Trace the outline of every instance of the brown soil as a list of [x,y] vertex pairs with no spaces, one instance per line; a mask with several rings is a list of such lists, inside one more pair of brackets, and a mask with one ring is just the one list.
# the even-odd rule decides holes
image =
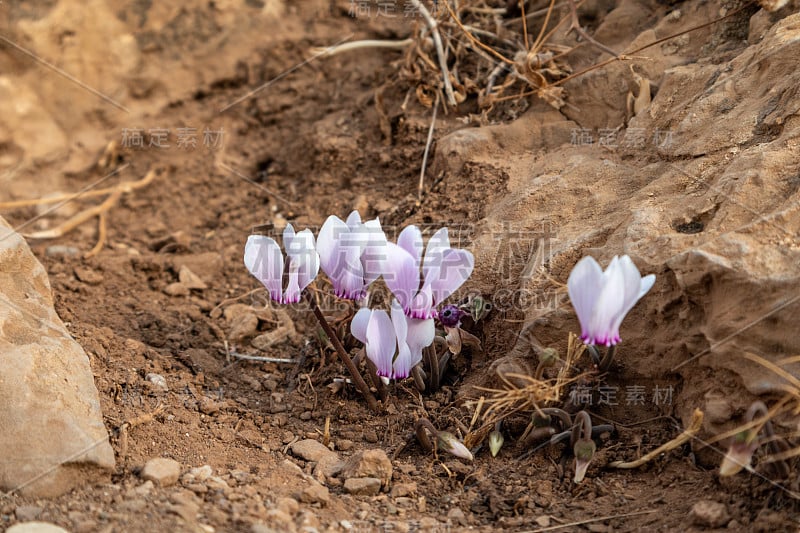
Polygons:
[[[428,175],[424,199],[416,201],[417,181],[431,113],[411,94],[404,112],[401,107],[412,85],[398,78],[398,52],[371,49],[310,62],[221,113],[217,111],[307,58],[309,46],[333,43],[353,32],[357,38],[404,38],[408,20],[351,19],[344,1],[323,17],[318,9],[289,8],[285,33],[269,37],[270,45],[229,61],[239,63],[240,76],[210,83],[160,108],[140,123],[121,127],[225,129],[225,150],[177,148],[174,136],[170,148],[121,149],[116,166],[130,165],[108,182],[142,178],[149,169],[162,169],[153,184],[124,197],[108,216],[108,245],[94,258],[46,253],[54,243],[86,252],[96,239],[90,223],[54,242],[31,242],[50,275],[58,313],[90,357],[119,465],[107,484],[79,489],[52,501],[33,501],[14,495],[0,500],[0,528],[15,523],[18,506],[40,506],[38,517],[76,531],[197,531],[208,525],[219,531],[249,531],[282,496],[299,497],[305,482],[282,463],[288,459],[310,472],[305,463],[287,453],[287,445],[299,438],[320,438],[329,419],[331,441],[344,458],[362,449],[381,447],[391,455],[405,445],[415,419],[424,413],[439,427],[457,431],[469,424],[473,412],[462,404],[471,384],[486,383],[492,361],[509,350],[508,332],[497,326],[473,329],[487,349],[451,372],[441,392],[420,397],[409,385],[394,385],[386,413],[371,413],[354,389],[339,390],[329,385],[346,374],[330,349],[320,346],[313,318],[303,304],[287,311],[297,333],[259,353],[246,338],[225,343],[242,305],[263,308],[264,295],[242,264],[243,244],[254,227],[288,220],[298,228],[319,226],[330,213],[345,217],[354,206],[393,229],[407,224],[464,225],[479,223],[489,202],[504,193],[507,176],[495,169],[465,166],[459,174],[436,168]],[[585,482],[575,487],[558,451],[542,451],[521,459],[525,450],[514,441],[527,424],[527,414],[508,419],[506,444],[496,459],[480,449],[473,464],[445,458],[439,463],[412,443],[396,456],[393,483],[417,483],[410,496],[351,497],[334,484],[329,505],[302,503],[295,524],[334,530],[345,530],[347,521],[358,531],[416,530],[527,530],[597,519],[562,531],[691,530],[690,509],[700,499],[726,503],[733,529],[790,530],[798,505],[759,477],[744,474],[721,480],[714,470],[696,465],[689,446],[681,447],[634,471],[607,469],[609,461],[632,459],[676,436],[682,430],[670,407],[598,408],[597,414],[617,422],[618,432],[603,443]],[[207,464],[231,486],[230,491],[212,490],[195,495],[177,485],[138,494],[139,470],[148,459],[162,456],[177,459],[186,469]],[[209,287],[170,297],[165,291],[186,263]],[[437,138],[464,126],[462,118],[479,110],[469,101],[456,112],[437,118]],[[496,107],[484,120],[503,123],[537,103],[533,97]],[[299,360],[296,364],[253,363],[229,359],[228,351]],[[106,174],[95,169],[69,176],[63,187],[78,191]],[[161,407],[163,411],[120,437],[120,425]],[[157,392],[144,377],[152,372],[166,377],[170,392]],[[36,214],[31,208],[3,214],[16,226]],[[51,8],[41,1],[21,16],[37,17]],[[258,333],[273,330],[275,313],[258,322]],[[110,129],[107,139],[121,138],[120,129]]]

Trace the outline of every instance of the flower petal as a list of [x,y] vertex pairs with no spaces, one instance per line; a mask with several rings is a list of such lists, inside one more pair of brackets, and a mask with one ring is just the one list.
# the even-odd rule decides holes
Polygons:
[[298,303],[300,299],[301,291],[299,283],[298,272],[295,264],[295,269],[292,269],[290,263],[290,268],[286,288],[280,303],[289,304]]
[[361,342],[366,345],[367,341],[367,328],[372,312],[370,308],[362,307],[355,315],[351,321],[351,332],[354,337]]
[[625,279],[619,259],[616,255],[603,274],[603,283],[602,288],[595,302],[589,322],[588,344],[601,344],[609,346],[615,343],[615,334],[613,328],[617,318],[623,309],[624,301]]
[[437,436],[437,445],[440,450],[447,452],[456,457],[470,461],[473,461],[473,456],[469,449],[451,433],[444,431],[440,431]]
[[603,271],[595,259],[590,256],[586,256],[577,263],[570,273],[567,283],[569,297],[576,312],[581,328],[581,338],[586,342],[589,331],[589,323],[592,315],[592,311],[603,287]]
[[432,306],[437,306],[454,292],[470,277],[474,267],[474,257],[471,252],[461,249],[445,249],[441,255],[441,262],[439,266],[431,269],[425,278],[426,284],[430,284],[433,302]]
[[284,259],[280,247],[274,239],[258,235],[250,235],[245,246],[244,262],[247,269],[268,289],[271,299],[278,302],[282,301],[282,283],[284,264]]
[[417,319],[404,316],[407,326],[407,335],[405,341],[409,351],[407,360],[400,361],[399,356],[394,367],[396,378],[407,377],[410,373],[411,369],[422,361],[422,350],[432,344],[435,336],[435,327],[433,319]]
[[655,274],[650,274],[641,278],[639,297],[638,295],[637,300],[642,298],[653,286],[655,282],[656,278]]
[[392,379],[406,379],[410,374],[411,368],[420,361],[414,362],[414,358],[408,345],[404,343],[399,345],[398,353],[392,365]]
[[[319,256],[315,248],[314,236],[308,228],[298,233],[294,234],[293,229],[287,241],[286,230],[284,234],[286,252],[289,257],[289,270],[287,287],[283,299],[284,303],[299,303],[301,293],[318,275],[320,261]],[[287,229],[291,228],[290,224]]]
[[436,232],[429,240],[425,252],[423,267],[423,277],[427,280],[430,272],[432,268],[440,269],[443,262],[443,255],[444,251],[450,249],[450,244],[447,227],[443,227]]
[[[310,229],[306,229],[296,233],[289,224],[284,232],[284,249],[289,257],[295,257],[308,256],[312,253],[316,253],[315,240],[314,236]],[[292,230],[288,238],[287,237],[287,231]]]
[[367,355],[377,367],[377,373],[379,376],[392,377],[392,365],[393,359],[397,345],[397,341],[394,328],[391,320],[386,312],[382,310],[373,310],[367,325],[366,335],[367,339],[366,347]]
[[362,221],[358,210],[353,210],[348,217],[346,221],[346,225],[352,230],[362,225]]
[[386,258],[386,248],[387,238],[381,227],[379,220],[377,218],[373,220],[365,222],[362,226],[367,233],[367,244],[362,253],[361,259],[364,275],[364,284],[366,288],[382,274],[382,268],[383,262]]
[[423,239],[420,231],[415,225],[410,225],[401,231],[400,235],[398,236],[397,245],[408,252],[413,259],[417,269],[419,269],[421,260],[423,245]]
[[284,229],[283,234],[283,243],[284,249],[288,251],[291,247],[293,239],[295,235],[295,231],[292,224],[288,224]]
[[405,249],[393,243],[386,243],[386,257],[383,263],[382,270],[385,283],[400,303],[406,313],[410,312],[412,301],[419,289],[419,271],[413,256]]
[[338,278],[332,278],[336,295],[340,297],[355,300],[362,298],[364,294],[364,276],[360,256],[360,251],[358,247],[350,246],[344,246],[339,249],[343,255],[343,259],[338,266],[339,274]]
[[391,306],[391,318],[397,340],[398,348],[398,354],[393,363],[393,367],[392,377],[396,379],[404,379],[410,374],[410,370],[421,360],[421,350],[418,359],[416,357],[408,343],[409,320],[401,306],[397,300],[393,300]]
[[419,360],[422,359],[421,353],[422,349],[428,347],[433,343],[435,335],[435,327],[433,319],[417,319],[406,317],[408,331],[406,341],[412,352],[419,352]]
[[326,220],[320,230],[317,241],[317,250],[319,254],[322,269],[331,280],[338,277],[338,272],[336,268],[339,260],[339,242],[343,232],[349,232],[347,225],[338,217],[331,215]]
[[414,297],[407,313],[408,316],[419,319],[426,319],[434,317],[436,313],[433,307],[434,301],[430,284],[426,283],[417,293]]
[[407,344],[408,326],[407,318],[401,305],[396,299],[393,299],[391,305],[391,318],[398,343],[399,344]]
[[655,275],[650,275],[645,278],[642,278],[639,271],[628,255],[625,255],[620,258],[619,263],[624,280],[624,292],[622,308],[620,310],[620,314],[616,317],[612,326],[612,344],[615,344],[621,340],[619,334],[619,329],[624,318],[643,295],[646,294],[655,282]]

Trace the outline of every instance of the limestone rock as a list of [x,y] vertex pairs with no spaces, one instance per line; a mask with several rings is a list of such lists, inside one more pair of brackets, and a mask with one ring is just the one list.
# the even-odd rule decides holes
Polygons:
[[79,344],[73,340],[54,310],[50,286],[45,270],[33,255],[25,242],[0,217],[0,411],[0,491],[18,490],[27,495],[48,497],[58,495],[84,482],[98,480],[110,474],[115,464],[114,455],[102,417],[97,389],[94,384],[88,357]]
[[376,478],[368,477],[362,478],[350,478],[344,481],[344,489],[348,494],[367,496],[376,496],[380,492],[381,486],[381,480]]
[[141,477],[146,480],[149,480],[163,487],[169,486],[175,484],[178,480],[180,476],[180,463],[172,459],[164,458],[154,458],[147,461],[141,472]]
[[19,523],[7,529],[5,533],[69,533],[68,531],[56,525],[49,523],[32,521],[34,522],[27,522]]
[[307,503],[317,503],[325,507],[330,501],[330,494],[328,488],[312,480],[309,485],[302,492],[300,496],[300,501]]
[[[569,332],[581,331],[563,288],[573,266],[585,255],[592,255],[605,267],[614,255],[629,254],[643,274],[656,273],[656,285],[631,311],[621,326],[622,343],[617,351],[618,368],[627,384],[646,384],[649,399],[656,384],[662,387],[682,381],[681,393],[669,401],[686,423],[707,397],[724,397],[731,402],[705,428],[713,434],[732,427],[724,413],[742,413],[756,396],[782,390],[784,378],[754,361],[758,356],[774,363],[800,352],[800,339],[795,333],[800,304],[800,184],[800,145],[794,141],[800,132],[798,89],[800,74],[795,67],[800,50],[800,13],[776,21],[757,44],[743,45],[737,56],[723,61],[672,66],[670,61],[656,61],[648,77],[661,83],[650,105],[626,124],[611,122],[602,127],[621,127],[615,148],[564,144],[540,154],[509,140],[493,146],[491,137],[442,139],[439,146],[458,146],[461,160],[506,174],[508,192],[490,199],[470,245],[477,266],[465,289],[485,295],[496,311],[516,311],[525,318],[519,329],[500,319],[485,322],[488,353],[514,346],[509,355],[495,362],[496,368],[535,368],[537,349],[551,345],[564,354]],[[438,168],[462,178],[470,165],[448,165],[449,152],[437,150]],[[580,92],[585,79],[570,88],[570,102],[582,103]],[[785,369],[798,376],[797,364]]]
[[305,460],[317,462],[326,457],[332,455],[338,455],[318,441],[313,439],[306,439],[293,443],[291,446],[291,450],[293,454],[298,456]]
[[382,487],[388,488],[392,475],[393,469],[391,461],[383,450],[379,449],[373,449],[359,452],[350,457],[344,465],[340,473],[340,477],[346,481],[351,478],[376,478],[380,480]]
[[305,439],[292,444],[291,449],[292,453],[308,461],[316,463],[313,474],[314,478],[323,483],[340,470],[342,466],[342,461],[337,453],[332,451],[318,441],[311,439]]
[[711,528],[719,528],[725,526],[731,518],[724,504],[717,502],[704,500],[698,502],[693,506],[690,514],[693,524]]

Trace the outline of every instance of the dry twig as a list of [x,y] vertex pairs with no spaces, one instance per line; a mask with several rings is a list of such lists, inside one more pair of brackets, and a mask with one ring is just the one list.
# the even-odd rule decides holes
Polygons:
[[[438,25],[435,19],[431,15],[427,8],[418,0],[409,0],[424,18],[433,38],[439,61],[439,66],[442,72],[443,83],[448,103],[451,107],[455,107],[457,103],[450,78],[450,73],[447,66],[447,58],[444,51],[440,34],[438,30]],[[444,2],[446,6],[448,2]]]

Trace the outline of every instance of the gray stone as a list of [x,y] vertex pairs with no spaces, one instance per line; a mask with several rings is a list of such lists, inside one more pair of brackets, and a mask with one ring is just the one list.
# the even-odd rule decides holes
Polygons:
[[170,486],[176,483],[180,476],[181,464],[172,459],[166,458],[153,458],[148,461],[142,469],[141,474],[142,479],[149,480],[162,487]]
[[305,460],[310,461],[318,462],[324,457],[333,455],[338,457],[337,454],[329,449],[320,442],[312,439],[304,439],[292,444],[290,448],[293,454]]
[[466,526],[468,522],[467,518],[463,510],[457,507],[453,507],[448,511],[447,516],[450,521],[455,525]]
[[274,509],[267,511],[265,518],[266,523],[254,524],[251,528],[251,533],[291,533],[297,529],[291,516],[282,510],[277,509]]
[[37,522],[34,521],[30,522],[26,522],[17,524],[7,529],[5,533],[69,533],[68,531],[56,525],[44,522]]
[[718,528],[727,524],[730,519],[730,516],[725,505],[721,503],[707,500],[703,500],[698,502],[693,506],[690,514],[693,524],[705,527],[714,528]]
[[300,508],[299,503],[296,499],[289,497],[282,497],[277,500],[276,504],[276,508],[282,511],[291,516],[293,516],[298,513]]
[[16,517],[18,521],[22,522],[31,521],[35,521],[39,517],[43,510],[42,506],[30,505],[21,505],[16,508],[14,512]]
[[330,494],[328,488],[314,481],[310,481],[310,485],[303,490],[300,497],[300,501],[307,503],[317,503],[325,507],[330,501]]
[[162,392],[167,392],[169,389],[166,379],[162,375],[153,373],[148,373],[145,378],[152,386],[155,389]]
[[408,483],[394,483],[392,487],[391,492],[392,497],[407,497],[416,495],[418,490],[417,483],[415,482]]
[[336,474],[341,468],[342,462],[338,454],[332,451],[319,442],[313,439],[306,439],[294,443],[291,447],[292,453],[308,461],[316,462],[313,474],[314,478],[322,483],[326,483],[330,477]]
[[368,477],[362,478],[349,478],[344,481],[344,489],[347,493],[355,495],[374,496],[380,492],[381,486],[381,480],[376,478]]
[[182,264],[179,271],[179,282],[188,289],[192,289],[203,290],[208,288],[208,285],[187,266]]
[[181,477],[181,483],[186,484],[191,484],[203,482],[213,475],[213,468],[209,465],[202,465],[204,466],[192,468]]
[[344,463],[339,476],[346,481],[351,478],[357,478],[370,477],[380,479],[382,487],[388,487],[392,476],[393,469],[391,461],[383,450],[379,449],[372,449],[359,452],[355,454]]
[[0,491],[17,490],[26,495],[45,497],[57,496],[82,483],[99,481],[109,476],[115,465],[114,456],[103,421],[97,389],[94,384],[88,357],[80,345],[73,340],[54,310],[50,285],[45,270],[33,255],[24,240],[0,217],[0,355],[0,429]]
[[[650,106],[629,120],[627,129],[619,119],[595,124],[582,121],[603,119],[583,103],[596,96],[589,76],[570,88],[569,102],[580,110],[582,128],[623,126],[615,150],[571,144],[569,135],[543,152],[530,151],[523,145],[537,127],[503,126],[507,140],[501,146],[487,136],[473,140],[463,133],[439,141],[434,165],[460,180],[480,180],[488,168],[505,178],[501,189],[487,194],[484,218],[478,223],[469,248],[475,255],[475,269],[465,288],[475,293],[492,295],[493,310],[515,310],[525,317],[519,329],[486,323],[484,334],[514,346],[493,367],[527,372],[537,350],[548,345],[565,354],[569,332],[580,332],[576,314],[558,288],[581,258],[591,254],[604,268],[615,255],[628,254],[643,274],[656,274],[655,286],[632,309],[621,325],[622,344],[616,355],[620,380],[644,380],[652,397],[654,386],[682,385],[674,398],[661,398],[674,406],[685,426],[708,391],[729,401],[730,405],[719,405],[700,438],[726,431],[727,412],[743,413],[755,396],[781,392],[786,383],[778,373],[755,361],[760,356],[773,364],[800,351],[800,337],[796,336],[800,286],[800,189],[797,181],[800,146],[794,141],[800,133],[796,99],[779,96],[793,94],[800,82],[795,60],[800,54],[800,13],[781,18],[764,31],[764,38],[720,64],[685,62],[678,56],[634,65],[651,80],[661,80]],[[693,443],[699,463],[718,466],[719,457],[697,442]],[[519,241],[531,244],[506,258],[508,245]],[[448,147],[460,145],[458,162],[450,163]],[[610,116],[624,116],[624,97]],[[641,147],[634,148],[636,134],[647,133]],[[516,122],[531,122],[538,109]],[[615,98],[596,102],[604,107],[616,102]]]

